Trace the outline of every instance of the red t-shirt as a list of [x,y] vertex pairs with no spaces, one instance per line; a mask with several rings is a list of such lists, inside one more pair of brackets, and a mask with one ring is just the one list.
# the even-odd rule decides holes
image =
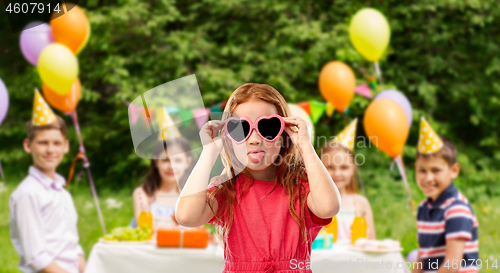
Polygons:
[[[305,266],[310,263],[312,243],[322,227],[330,223],[333,218],[322,219],[313,214],[307,207],[305,218],[300,209],[299,198],[295,202],[295,208],[305,223],[308,229],[308,243],[304,244],[300,234],[300,227],[292,216],[289,210],[289,196],[285,194],[284,188],[278,185],[271,194],[275,181],[254,180],[254,184],[246,190],[239,203],[235,203],[233,222],[228,235],[228,246],[225,246],[224,256],[225,260],[224,272],[282,272],[313,272]],[[250,179],[240,174],[236,183],[236,197],[240,195],[240,187],[245,179]],[[306,200],[310,191],[308,182],[301,180]],[[214,217],[208,222],[218,225],[223,224]],[[209,186],[208,192],[214,191],[215,187]],[[221,197],[218,195],[216,198],[220,205]]]

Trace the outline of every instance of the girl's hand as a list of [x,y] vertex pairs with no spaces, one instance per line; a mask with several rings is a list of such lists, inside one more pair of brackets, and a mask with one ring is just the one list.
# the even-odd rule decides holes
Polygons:
[[224,125],[224,122],[219,120],[211,120],[206,123],[201,129],[199,133],[203,145],[203,149],[216,154],[220,154],[221,150],[222,150],[223,146],[222,140],[220,136],[216,136],[218,131],[222,129]]
[[[298,148],[301,153],[303,148],[311,144],[311,139],[312,125],[311,125],[302,119],[298,117],[292,116],[294,117],[284,117],[285,125],[285,132],[287,132],[290,137],[292,141]],[[298,131],[291,129],[294,125],[297,129],[298,127]]]

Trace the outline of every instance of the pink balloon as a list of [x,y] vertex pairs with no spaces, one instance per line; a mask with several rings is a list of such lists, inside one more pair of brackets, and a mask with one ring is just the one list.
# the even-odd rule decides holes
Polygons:
[[[45,47],[51,43],[54,43],[54,40],[51,27],[47,24],[39,22],[32,22],[25,27],[25,30],[22,31],[20,37],[20,47],[23,54],[27,61],[36,66],[38,62],[38,58],[41,52]],[[34,27],[29,27],[32,25],[38,25]]]

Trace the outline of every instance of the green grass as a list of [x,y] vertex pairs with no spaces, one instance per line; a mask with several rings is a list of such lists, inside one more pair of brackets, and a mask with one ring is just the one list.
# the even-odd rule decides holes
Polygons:
[[[403,254],[406,256],[410,251],[417,248],[415,218],[405,206],[406,198],[402,183],[394,175],[395,171],[391,172],[387,169],[379,169],[375,171],[362,170],[366,191],[374,212],[377,236],[378,239],[389,238],[399,240],[404,248]],[[485,197],[472,205],[479,221],[480,255],[481,260],[491,259],[490,261],[500,258],[498,227],[500,219],[500,197]],[[93,246],[102,235],[101,229],[89,186],[83,180],[70,185],[70,190],[79,216],[78,227],[80,238],[80,242],[86,254],[87,259]],[[0,272],[21,272],[17,270],[18,256],[10,241],[8,221],[9,213],[8,203],[9,197],[17,185],[22,180],[24,173],[17,176],[7,176],[7,191],[0,192],[0,219],[4,219],[0,224]],[[99,190],[100,203],[108,232],[114,227],[128,225],[133,214],[131,194],[132,189],[112,190]],[[107,208],[106,201],[109,197],[123,203],[121,209],[113,209]],[[410,184],[413,197],[416,201],[421,201],[423,197],[414,182]],[[484,269],[480,272],[486,272],[497,271]]]

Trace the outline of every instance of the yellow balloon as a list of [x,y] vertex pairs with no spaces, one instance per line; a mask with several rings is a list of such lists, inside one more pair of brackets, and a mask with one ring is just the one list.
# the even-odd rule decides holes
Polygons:
[[78,62],[76,57],[75,57],[70,49],[63,45],[58,43],[52,43],[44,48],[41,53],[38,60],[38,72],[43,82],[55,92],[60,95],[67,95],[71,89],[71,87],[78,75]]
[[378,61],[388,46],[390,39],[390,28],[388,23],[383,14],[376,10],[371,8],[364,8],[357,12],[352,19],[349,28],[349,33],[350,39],[356,50],[369,61],[376,62]]

